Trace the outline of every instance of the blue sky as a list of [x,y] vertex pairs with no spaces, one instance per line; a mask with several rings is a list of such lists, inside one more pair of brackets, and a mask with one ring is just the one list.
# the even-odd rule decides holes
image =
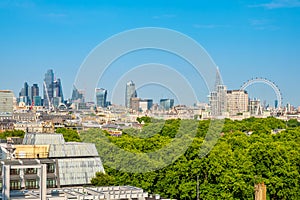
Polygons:
[[[44,74],[48,68],[54,69],[56,76],[62,79],[65,96],[70,96],[72,87],[78,70],[85,57],[101,42],[113,35],[133,28],[150,27],[160,27],[172,29],[183,33],[194,39],[206,49],[220,69],[224,83],[231,89],[237,89],[246,81],[254,77],[264,77],[276,82],[282,92],[285,103],[289,102],[296,106],[300,105],[299,81],[300,69],[300,60],[299,56],[300,48],[300,0],[260,0],[254,1],[238,0],[234,1],[212,0],[179,1],[173,0],[142,0],[92,0],[86,1],[64,0],[38,1],[22,0],[1,0],[0,5],[0,89],[12,89],[17,95],[25,80],[30,84],[38,83],[41,89]],[[272,104],[276,96],[270,88],[263,85],[258,84],[250,87],[249,92],[251,97],[257,97]],[[141,96],[145,98],[154,97],[164,97],[164,92],[145,87],[140,89]],[[205,88],[197,87],[199,101],[206,101]],[[110,90],[113,83],[105,82],[98,86]],[[124,99],[124,94],[120,94],[120,99]]]

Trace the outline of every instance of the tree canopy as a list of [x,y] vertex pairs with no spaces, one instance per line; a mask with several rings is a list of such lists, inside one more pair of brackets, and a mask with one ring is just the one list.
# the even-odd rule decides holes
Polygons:
[[[184,199],[195,199],[197,195],[197,178],[199,185],[199,199],[254,199],[254,184],[264,182],[267,187],[267,193],[268,199],[297,199],[300,195],[300,127],[294,121],[286,122],[273,118],[260,119],[250,118],[240,121],[234,121],[226,119],[220,138],[212,150],[205,157],[200,157],[200,148],[204,140],[210,124],[211,120],[199,121],[195,137],[185,152],[169,165],[158,170],[144,173],[132,173],[119,169],[110,168],[112,162],[116,162],[127,158],[112,154],[111,157],[106,156],[115,146],[129,152],[147,153],[160,149],[169,144],[179,134],[188,134],[193,130],[187,126],[183,132],[179,132],[182,121],[179,119],[156,123],[149,122],[141,131],[133,129],[125,130],[121,137],[106,136],[99,128],[81,133],[82,141],[95,143],[105,168],[107,175],[97,174],[92,180],[92,184],[97,185],[109,184],[116,185],[131,185],[140,187],[151,193],[155,193],[167,198]],[[149,160],[128,160],[139,167],[143,167],[144,162],[149,162]],[[273,129],[286,129],[276,134],[272,134]],[[249,136],[247,132],[253,132]]]
[[80,136],[79,135],[77,131],[72,129],[62,128],[58,128],[56,131],[56,133],[60,133],[64,135],[63,136],[66,142],[81,142]]
[[24,138],[25,132],[21,130],[13,130],[11,131],[5,131],[1,133],[0,134],[0,139],[6,139],[8,137],[17,137]]

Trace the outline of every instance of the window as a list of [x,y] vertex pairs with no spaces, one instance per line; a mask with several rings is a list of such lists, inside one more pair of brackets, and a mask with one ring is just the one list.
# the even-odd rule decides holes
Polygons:
[[55,172],[55,168],[54,164],[47,164],[47,173],[54,173]]
[[14,181],[10,181],[10,189],[13,190],[20,190],[21,188],[21,184],[19,180],[16,181],[12,180]]
[[56,187],[56,183],[55,179],[47,179],[47,188],[52,188]]
[[28,181],[27,179],[25,183],[26,189],[38,189],[39,187],[39,185],[38,180],[32,179],[29,179]]
[[37,168],[28,168],[25,170],[25,174],[37,174]]
[[10,169],[10,175],[19,175],[20,174],[20,170],[18,169]]

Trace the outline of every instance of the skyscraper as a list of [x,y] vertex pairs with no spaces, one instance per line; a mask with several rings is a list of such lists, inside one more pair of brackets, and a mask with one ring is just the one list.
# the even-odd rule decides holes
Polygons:
[[63,97],[63,93],[61,79],[58,78],[56,81],[55,79],[53,83],[54,89],[53,87],[54,91],[54,97],[57,97],[59,99],[60,103],[63,103],[64,99]]
[[25,81],[24,86],[21,90],[19,94],[18,102],[24,102],[26,106],[27,105],[31,105],[31,94],[30,90],[31,91],[27,82],[26,83]]
[[46,107],[50,107],[50,104],[54,96],[54,89],[53,85],[54,81],[54,74],[52,69],[49,69],[46,73],[45,75],[43,87],[44,91],[43,89],[44,97],[44,106]]
[[131,106],[130,100],[131,98],[135,98],[137,97],[137,93],[135,87],[135,85],[132,80],[130,81],[126,84],[125,99],[125,106],[128,108],[132,107]]
[[39,89],[38,84],[33,84],[31,88],[31,100],[33,100],[35,96],[39,96]]
[[76,102],[79,103],[83,103],[85,102],[84,97],[84,93],[83,91],[79,91],[75,86],[74,84],[73,88],[71,100],[73,104],[74,103]]
[[225,85],[223,85],[219,70],[220,69],[217,69],[216,76],[215,89],[210,94],[209,99],[211,110],[211,115],[214,117],[219,116],[223,116],[224,114],[227,110],[227,89]]
[[107,90],[106,90],[102,88],[96,88],[95,92],[96,94],[96,103],[97,107],[103,107],[101,108],[107,107]]

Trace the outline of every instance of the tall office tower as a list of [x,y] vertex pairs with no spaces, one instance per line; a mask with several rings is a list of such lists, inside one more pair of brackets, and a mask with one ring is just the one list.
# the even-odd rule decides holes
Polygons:
[[77,102],[78,103],[83,103],[85,102],[84,97],[84,93],[83,91],[79,91],[75,86],[74,84],[72,93],[71,102],[73,103]]
[[1,116],[6,115],[12,115],[13,111],[13,100],[14,96],[12,91],[6,90],[0,90],[0,114]]
[[58,78],[58,79],[53,82],[54,88],[54,97],[56,97],[60,98],[60,102],[63,103],[64,99],[63,97],[63,93],[61,79]]
[[50,104],[54,96],[54,89],[53,85],[54,81],[54,74],[52,69],[49,69],[46,73],[45,75],[43,87],[44,101],[44,106],[46,107],[50,107]]
[[95,89],[96,97],[96,106],[99,107],[103,107],[101,108],[107,107],[107,90],[106,90],[102,88],[97,88]]
[[39,96],[39,89],[38,84],[33,84],[31,88],[31,99],[33,102],[34,98],[34,97]]
[[228,90],[227,93],[227,109],[230,115],[236,115],[240,113],[246,112],[248,111],[249,99],[248,94],[246,91],[242,90]]
[[160,99],[160,108],[164,110],[170,110],[173,106],[174,108],[174,99]]
[[125,99],[125,105],[127,108],[131,108],[131,98],[135,98],[137,97],[137,93],[135,87],[135,85],[132,80],[130,81],[126,84]]
[[211,110],[211,115],[214,117],[219,116],[223,116],[224,114],[227,110],[227,89],[225,85],[223,85],[219,70],[220,69],[217,69],[215,86],[215,90],[210,93],[209,99]]
[[24,102],[26,106],[27,105],[30,105],[31,103],[31,91],[27,82],[26,83],[25,81],[24,86],[21,90],[19,94],[19,96],[18,101],[20,102]]
[[29,87],[27,82],[25,82],[24,85],[24,95],[22,95],[28,97],[29,95]]
[[275,104],[273,105],[275,105],[275,109],[278,109],[278,100],[275,100]]

